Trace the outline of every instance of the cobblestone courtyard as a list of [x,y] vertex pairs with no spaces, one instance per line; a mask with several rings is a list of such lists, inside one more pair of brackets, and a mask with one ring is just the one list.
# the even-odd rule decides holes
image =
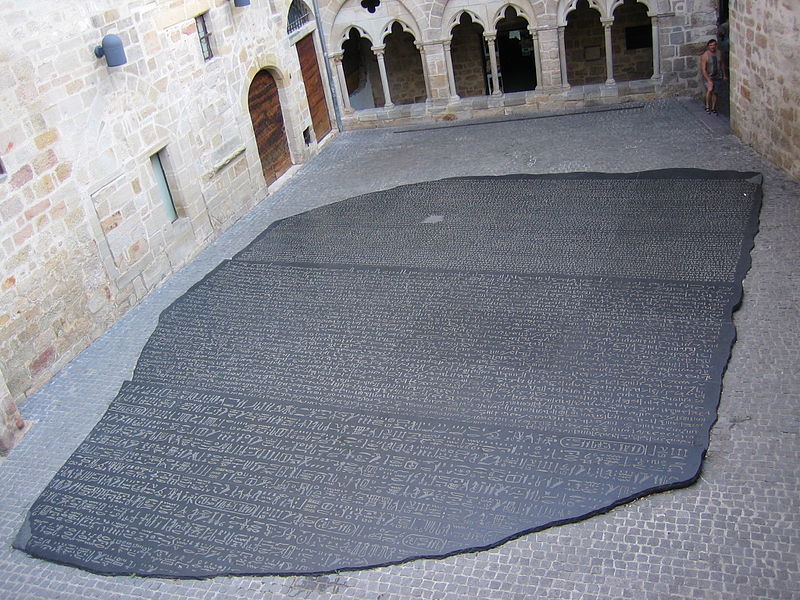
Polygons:
[[[798,510],[800,355],[800,186],[731,135],[723,118],[707,116],[693,101],[671,100],[595,111],[492,122],[458,123],[441,127],[346,132],[329,142],[324,150],[188,266],[151,295],[22,406],[22,415],[34,425],[23,441],[0,465],[0,566],[0,598],[12,600],[189,599],[427,599],[617,598],[786,599],[800,597],[800,538]],[[764,176],[764,204],[741,309],[734,315],[738,336],[724,381],[719,413],[700,481],[685,489],[652,495],[590,519],[518,538],[490,551],[318,577],[224,577],[207,580],[172,580],[101,576],[37,560],[11,548],[11,542],[32,502],[99,418],[131,371],[161,311],[225,258],[232,256],[275,220],[320,205],[396,185],[455,176],[584,171],[628,172],[675,167],[761,171]]]

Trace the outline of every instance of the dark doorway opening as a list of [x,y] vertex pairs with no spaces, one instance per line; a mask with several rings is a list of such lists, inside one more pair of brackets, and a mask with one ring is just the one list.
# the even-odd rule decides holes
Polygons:
[[502,79],[502,88],[505,93],[532,90],[536,87],[535,61],[532,35],[528,30],[528,21],[517,14],[514,8],[508,7],[502,20],[497,23],[497,46],[499,57],[499,68]]
[[356,28],[351,28],[347,39],[342,46],[343,51],[342,64],[345,76],[348,96],[353,109],[358,110],[383,106],[384,99],[377,59],[372,50],[372,44],[368,39],[362,36]]

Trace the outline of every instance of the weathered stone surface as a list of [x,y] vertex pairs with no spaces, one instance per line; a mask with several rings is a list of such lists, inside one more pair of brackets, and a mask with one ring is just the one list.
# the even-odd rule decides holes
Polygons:
[[[0,259],[4,278],[13,277],[16,285],[3,291],[3,308],[36,299],[25,311],[4,310],[0,344],[0,367],[13,401],[21,401],[165,278],[183,266],[218,234],[269,193],[263,180],[248,167],[259,163],[246,106],[239,102],[258,68],[280,71],[287,139],[297,162],[316,152],[316,142],[307,148],[301,135],[310,120],[295,48],[285,33],[285,22],[268,18],[271,10],[265,3],[232,13],[227,3],[209,1],[156,3],[128,0],[109,10],[99,2],[19,3],[0,0],[0,20],[8,43],[0,48],[3,98],[0,155],[9,176],[0,187]],[[164,165],[180,217],[198,227],[167,222],[148,156],[165,147]],[[111,70],[91,52],[107,31],[121,36],[129,63]],[[243,168],[224,168],[208,182],[201,177],[217,160],[215,153],[232,145],[244,149]],[[215,58],[205,63],[200,54],[194,17],[206,10]],[[225,200],[210,208],[204,199],[220,188]]]
[[800,125],[795,108],[800,104],[800,72],[797,67],[800,50],[800,4],[793,2],[736,2],[731,5],[730,33],[731,93],[731,127],[745,140],[782,167],[796,179],[800,179]]
[[[645,494],[690,484],[698,476],[733,339],[732,310],[738,305],[760,207],[760,175],[670,169],[629,175],[578,174],[451,179],[400,187],[319,208],[276,223],[234,259],[225,261],[162,313],[133,373],[104,416],[33,506],[14,545],[30,554],[102,573],[194,577],[227,574],[314,573],[375,566],[490,547],[526,532],[587,517]],[[280,262],[284,249],[299,262]]]

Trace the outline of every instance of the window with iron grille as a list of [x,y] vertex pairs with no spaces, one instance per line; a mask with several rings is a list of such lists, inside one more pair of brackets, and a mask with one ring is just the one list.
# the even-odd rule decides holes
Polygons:
[[301,28],[304,24],[308,22],[310,18],[310,12],[307,6],[300,0],[293,0],[290,6],[288,14],[288,20],[287,33],[291,33]]
[[205,13],[204,13],[195,17],[196,27],[198,34],[201,48],[203,56],[206,61],[213,57],[213,52],[211,47],[210,38],[211,34],[208,30],[205,19]]

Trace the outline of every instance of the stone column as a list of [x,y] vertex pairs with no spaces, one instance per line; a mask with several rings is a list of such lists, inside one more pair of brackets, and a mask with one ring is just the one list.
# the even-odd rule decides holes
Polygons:
[[390,92],[384,57],[385,49],[385,45],[381,46],[374,46],[372,49],[377,58],[384,95],[385,101],[384,108],[390,108],[394,106],[391,100]]
[[337,79],[340,90],[340,94],[345,110],[345,112],[352,113],[353,109],[350,102],[347,87],[345,73],[344,73],[342,61],[344,53],[340,52],[331,55],[330,57],[334,64],[334,68],[337,75]]
[[21,436],[26,425],[7,387],[4,375],[0,371],[0,457],[6,455]]
[[543,86],[542,79],[541,51],[538,31],[535,26],[529,26],[528,29],[532,36],[533,49],[534,55],[536,85],[534,90]]
[[605,48],[606,62],[607,78],[605,83],[612,86],[615,82],[613,75],[613,61],[611,29],[613,22],[613,18],[611,19],[600,19],[604,29],[605,39]]
[[565,37],[565,26],[559,26],[558,29],[559,56],[561,73],[561,81],[562,87],[569,87],[566,58]]
[[443,40],[442,45],[445,57],[449,94],[449,99],[451,102],[459,100],[460,98],[457,93],[456,85],[451,52],[451,40]]
[[652,30],[652,43],[653,65],[653,72],[652,79],[660,79],[661,75],[660,62],[660,51],[659,28],[658,16],[651,16]]
[[415,41],[415,46],[418,50],[420,54],[421,63],[422,63],[423,74],[426,92],[426,102],[430,101],[432,97],[431,85],[424,45],[421,42]]
[[502,94],[500,87],[498,69],[497,65],[496,48],[495,42],[496,38],[496,34],[486,34],[485,32],[484,37],[488,45],[488,47],[493,86],[492,95],[497,96]]

